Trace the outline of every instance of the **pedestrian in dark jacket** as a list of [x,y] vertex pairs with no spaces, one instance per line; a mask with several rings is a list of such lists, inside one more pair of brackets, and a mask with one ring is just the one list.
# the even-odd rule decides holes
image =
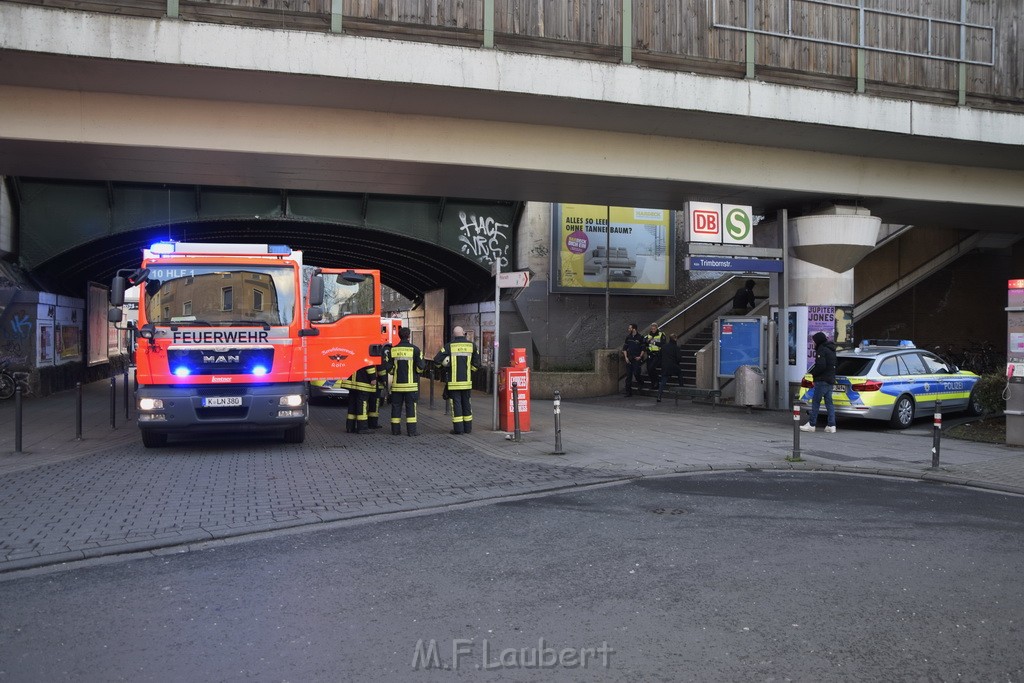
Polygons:
[[668,343],[662,351],[662,369],[659,380],[659,386],[657,402],[661,402],[663,392],[667,385],[667,380],[671,377],[675,377],[680,385],[682,384],[681,371],[681,352],[677,342],[677,334],[670,334]]
[[753,291],[756,283],[752,280],[747,280],[742,288],[737,291],[733,298],[731,315],[745,315],[756,306],[756,298]]
[[824,398],[827,414],[826,433],[836,433],[836,420],[832,396],[833,386],[836,380],[836,348],[834,342],[830,341],[824,333],[818,332],[811,337],[815,344],[815,362],[808,371],[811,375],[814,383],[811,408],[808,423],[800,427],[801,431],[814,432],[821,402]]
[[625,385],[625,395],[631,398],[633,391],[633,383],[635,379],[637,391],[642,389],[642,359],[645,346],[644,337],[639,334],[636,323],[631,323],[628,327],[624,343],[622,349],[623,357],[627,365]]

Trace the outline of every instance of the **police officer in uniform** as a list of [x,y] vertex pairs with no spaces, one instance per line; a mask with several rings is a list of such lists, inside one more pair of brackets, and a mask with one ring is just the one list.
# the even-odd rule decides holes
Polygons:
[[419,385],[418,378],[425,368],[420,349],[409,341],[410,329],[404,326],[399,329],[399,343],[390,349],[388,356],[387,370],[392,379],[391,390],[391,430],[393,435],[400,435],[403,407],[405,411],[407,434],[411,436],[417,436],[417,408]]
[[346,426],[346,432],[351,433],[361,434],[369,432],[368,421],[368,397],[376,391],[376,366],[368,366],[358,370],[353,376],[343,381],[340,386],[349,389],[349,399]]
[[646,361],[647,374],[651,385],[652,390],[659,386],[659,373],[662,361],[662,351],[667,343],[667,336],[661,331],[656,323],[651,323],[649,333],[644,337],[645,349],[644,354]]
[[627,332],[622,349],[623,356],[627,366],[627,373],[625,383],[625,396],[632,397],[633,383],[635,379],[638,390],[642,389],[642,358],[645,346],[644,337],[639,334],[636,323],[630,323]]
[[472,373],[480,369],[480,356],[474,344],[468,340],[462,327],[456,326],[453,330],[453,338],[438,353],[434,359],[435,365],[446,368],[447,378],[447,392],[449,396],[453,427],[450,434],[471,434],[473,417],[471,407]]

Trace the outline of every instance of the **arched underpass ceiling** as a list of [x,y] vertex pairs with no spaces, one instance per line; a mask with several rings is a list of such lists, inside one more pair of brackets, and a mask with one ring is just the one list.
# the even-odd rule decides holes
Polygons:
[[167,237],[194,242],[238,242],[284,244],[303,251],[304,262],[313,266],[369,268],[382,270],[382,283],[415,300],[427,291],[440,288],[447,290],[449,303],[477,302],[493,291],[493,280],[489,271],[445,249],[407,238],[364,229],[350,228],[339,231],[338,226],[304,222],[270,220],[257,223],[229,221],[172,226],[121,234],[94,241],[56,256],[30,272],[47,290],[81,298],[89,281],[108,284],[118,269],[138,267],[143,249]]
[[13,179],[19,222],[21,264],[49,291],[82,297],[87,281],[106,283],[120,269],[138,267],[142,249],[159,240],[284,244],[304,252],[304,263],[317,266],[371,268],[382,271],[382,282],[412,300],[433,289],[446,289],[451,304],[485,300],[494,289],[489,266],[497,251],[507,259],[512,252],[514,231],[520,206],[513,202],[486,202],[462,199],[319,193],[252,188],[225,188]]

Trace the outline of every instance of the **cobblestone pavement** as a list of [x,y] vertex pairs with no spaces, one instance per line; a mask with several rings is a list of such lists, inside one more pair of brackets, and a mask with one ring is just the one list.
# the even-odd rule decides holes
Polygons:
[[10,400],[0,407],[0,572],[123,553],[154,550],[241,535],[386,513],[418,510],[657,474],[747,468],[804,468],[911,477],[1024,493],[1024,449],[944,439],[941,468],[931,469],[932,428],[929,420],[902,432],[867,423],[841,423],[838,434],[800,434],[804,463],[787,463],[793,449],[792,417],[786,412],[754,411],[686,402],[654,404],[653,399],[612,397],[561,402],[561,454],[557,454],[552,402],[533,401],[532,430],[516,441],[492,430],[491,396],[476,396],[476,428],[471,436],[453,436],[440,399],[431,409],[426,390],[421,401],[420,437],[392,436],[387,428],[360,436],[343,433],[344,408],[337,404],[314,405],[305,444],[295,446],[270,437],[231,437],[199,441],[173,441],[163,449],[144,449],[135,424],[125,420],[121,393],[115,402],[115,428],[111,428],[109,383],[98,382],[83,388],[81,440],[76,439],[76,391],[23,402],[22,452],[16,452],[14,405]]

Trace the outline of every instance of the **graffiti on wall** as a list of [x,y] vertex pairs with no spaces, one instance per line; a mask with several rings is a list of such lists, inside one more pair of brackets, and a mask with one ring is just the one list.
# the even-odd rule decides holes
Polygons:
[[506,232],[509,224],[496,222],[492,217],[479,216],[460,211],[459,216],[460,220],[459,237],[460,246],[462,253],[488,264],[498,262],[503,271],[509,263],[508,256],[509,239]]
[[33,318],[25,308],[14,309],[7,307],[4,312],[0,329],[0,358],[14,366],[24,366],[29,364],[28,353],[33,348],[32,339],[35,327]]

